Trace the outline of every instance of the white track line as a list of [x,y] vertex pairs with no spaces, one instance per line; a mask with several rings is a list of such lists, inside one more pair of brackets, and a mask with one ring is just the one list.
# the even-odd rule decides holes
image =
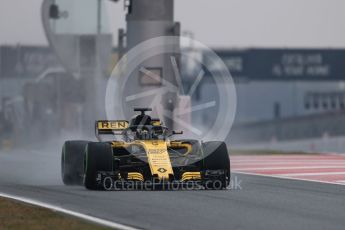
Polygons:
[[95,217],[89,215],[83,214],[73,211],[68,210],[57,206],[42,202],[18,196],[2,193],[0,193],[0,197],[2,197],[15,200],[29,204],[41,207],[69,215],[89,221],[94,223],[112,228],[123,230],[137,230],[137,228],[135,228],[117,223],[109,221]]
[[314,164],[321,165],[343,165],[343,166],[345,165],[345,161],[339,162],[321,162],[323,161],[315,162],[280,162],[276,161],[278,162],[251,162],[247,163],[237,162],[231,162],[231,165],[235,166],[239,165],[242,166],[246,166],[259,165],[257,166],[264,165],[262,166],[269,165],[294,165],[298,164],[303,165],[316,165]]
[[322,162],[323,163],[328,163],[337,162],[345,163],[345,159],[326,159],[328,160],[322,159],[312,159],[306,160],[308,159],[302,160],[292,160],[278,159],[262,160],[256,159],[258,160],[253,159],[255,160],[232,160],[233,163],[239,163],[237,164],[244,163],[303,163],[307,162],[312,163],[318,163]]
[[345,172],[318,172],[316,173],[295,173],[279,174],[275,174],[278,176],[288,177],[297,176],[315,176],[332,175],[345,175]]
[[263,167],[247,168],[243,167],[245,168],[239,167],[240,168],[234,167],[239,171],[256,171],[273,170],[282,170],[299,169],[339,169],[345,169],[345,165],[341,166],[307,166],[289,167]]
[[275,175],[258,174],[256,173],[249,173],[237,171],[231,171],[238,174],[239,174],[255,176],[266,177],[281,179],[288,180],[302,181],[313,182],[327,184],[340,185],[344,186],[345,185],[344,183],[332,182],[331,182],[316,180],[305,179],[295,178],[286,177]]

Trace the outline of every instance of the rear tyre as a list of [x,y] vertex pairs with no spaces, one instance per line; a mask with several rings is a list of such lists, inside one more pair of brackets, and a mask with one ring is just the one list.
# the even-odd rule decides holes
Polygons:
[[[218,190],[225,189],[229,185],[230,181],[230,173],[231,175],[230,166],[230,161],[226,144],[223,142],[214,141],[208,142],[203,143],[204,161],[203,167],[205,188],[208,189],[220,189]],[[219,171],[224,173],[218,177],[217,174]]]
[[113,172],[113,153],[111,145],[107,143],[89,143],[86,148],[85,157],[85,170],[84,185],[87,189],[92,190],[98,190],[102,188],[96,180],[98,171],[102,171]]
[[83,183],[84,163],[84,158],[85,148],[88,143],[87,141],[66,141],[63,146],[62,150],[61,165],[61,174],[63,182],[66,185],[82,185]]

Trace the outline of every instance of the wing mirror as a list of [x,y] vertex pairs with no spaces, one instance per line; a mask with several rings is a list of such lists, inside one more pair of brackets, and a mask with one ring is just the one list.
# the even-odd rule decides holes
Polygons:
[[182,135],[183,133],[183,131],[172,131],[172,135]]
[[170,137],[174,135],[182,135],[183,133],[183,131],[172,131],[170,135],[167,136]]

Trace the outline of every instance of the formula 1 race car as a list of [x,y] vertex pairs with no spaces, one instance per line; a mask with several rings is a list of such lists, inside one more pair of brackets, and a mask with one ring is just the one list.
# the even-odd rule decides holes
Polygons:
[[[224,189],[230,184],[230,161],[226,144],[218,141],[206,142],[200,142],[196,140],[172,140],[171,137],[183,133],[170,130],[162,125],[160,119],[154,119],[144,113],[153,109],[138,108],[133,111],[142,112],[129,122],[121,120],[113,121],[96,121],[95,128],[96,136],[99,142],[77,141],[66,141],[62,150],[62,178],[65,185],[82,185],[91,190],[108,190],[112,188],[125,189],[129,187],[140,189],[150,187],[169,188],[174,185],[174,188],[195,185],[199,188],[214,189]],[[122,140],[102,141],[102,135],[119,135]]]

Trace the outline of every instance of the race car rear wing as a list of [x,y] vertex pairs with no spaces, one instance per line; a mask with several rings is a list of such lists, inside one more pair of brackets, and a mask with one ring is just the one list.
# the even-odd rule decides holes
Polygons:
[[125,120],[100,120],[95,122],[95,132],[97,139],[99,136],[100,135],[113,135],[117,132],[123,131],[129,127],[129,122]]

